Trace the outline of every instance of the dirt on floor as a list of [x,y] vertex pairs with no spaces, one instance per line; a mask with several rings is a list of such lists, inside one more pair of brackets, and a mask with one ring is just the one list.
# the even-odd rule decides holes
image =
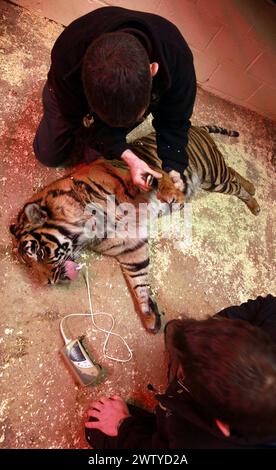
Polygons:
[[[32,140],[41,116],[41,92],[48,71],[51,47],[63,27],[9,3],[0,2],[1,23],[0,72],[1,96],[0,134],[1,196],[0,200],[1,220],[0,270],[1,274],[0,369],[1,391],[0,418],[0,447],[5,448],[87,448],[83,432],[83,414],[91,400],[100,396],[117,394],[149,409],[154,408],[154,398],[147,388],[149,382],[162,392],[166,385],[166,371],[162,333],[152,337],[143,328],[137,315],[119,267],[115,260],[90,254],[87,259],[94,312],[103,311],[113,315],[116,323],[114,331],[126,340],[133,353],[132,361],[117,364],[103,356],[104,334],[96,330],[89,317],[75,317],[67,321],[74,338],[85,333],[90,350],[97,361],[106,368],[107,378],[102,384],[93,388],[77,387],[60,354],[63,344],[59,329],[59,322],[64,315],[88,311],[88,298],[83,276],[70,285],[42,287],[33,280],[24,266],[19,264],[13,253],[9,225],[27,199],[46,184],[65,174],[65,170],[44,167],[37,162],[32,151]],[[164,311],[166,321],[182,315],[199,319],[215,313],[223,308],[263,294],[276,293],[275,278],[275,251],[273,225],[275,221],[275,194],[273,190],[276,124],[257,114],[222,100],[199,89],[193,119],[194,123],[218,125],[238,130],[241,136],[237,139],[215,138],[228,164],[254,183],[261,212],[256,218],[238,198],[200,191],[192,204],[192,244],[186,247],[175,243],[174,238],[166,239],[157,236],[151,240],[151,278],[160,308]],[[108,344],[108,353],[125,359],[128,353],[121,341],[113,337]],[[108,328],[108,319],[96,319],[101,326]],[[143,130],[148,130],[148,121]]]

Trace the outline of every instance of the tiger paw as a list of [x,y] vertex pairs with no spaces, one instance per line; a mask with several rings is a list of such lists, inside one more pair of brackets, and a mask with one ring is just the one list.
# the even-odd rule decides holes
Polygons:
[[247,202],[246,200],[245,202],[250,211],[256,216],[260,213],[260,207],[258,203],[255,198],[251,197],[250,198]]
[[154,300],[151,295],[149,298],[149,302],[150,310],[148,313],[143,313],[142,316],[142,321],[145,328],[149,333],[153,334],[157,334],[159,331],[161,327],[161,317],[158,306],[155,300]]

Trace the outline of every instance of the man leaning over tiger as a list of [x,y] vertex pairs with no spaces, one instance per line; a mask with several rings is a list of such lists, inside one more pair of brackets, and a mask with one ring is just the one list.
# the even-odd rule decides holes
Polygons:
[[153,126],[156,132],[157,154],[162,163],[162,168],[170,174],[177,189],[184,190],[184,184],[181,176],[188,164],[188,159],[185,149],[188,139],[188,132],[196,94],[196,81],[192,53],[180,32],[171,22],[157,15],[115,7],[104,7],[93,11],[75,21],[64,30],[55,43],[51,55],[51,64],[47,82],[43,91],[43,117],[37,130],[34,142],[34,151],[39,161],[48,166],[58,166],[68,160],[84,116],[90,113],[94,119],[87,136],[84,154],[85,161],[89,163],[98,155],[108,158],[123,159],[129,168],[134,185],[145,191],[149,190],[147,174],[160,179],[162,175],[151,168],[135,153],[135,149],[126,143],[126,134],[151,112],[153,116]]

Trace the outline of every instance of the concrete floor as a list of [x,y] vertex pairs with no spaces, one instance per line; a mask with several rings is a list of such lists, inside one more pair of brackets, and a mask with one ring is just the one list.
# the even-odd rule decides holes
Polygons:
[[[93,328],[89,319],[71,319],[70,328],[75,336],[86,333],[91,350],[98,361],[107,368],[108,374],[106,381],[96,388],[78,388],[58,353],[63,345],[59,330],[59,321],[65,314],[88,311],[86,289],[82,277],[70,286],[46,287],[35,284],[24,267],[13,256],[11,239],[7,226],[33,192],[64,174],[65,170],[47,169],[36,162],[32,150],[32,139],[41,114],[40,94],[48,70],[51,46],[62,30],[61,26],[8,3],[1,2],[0,7],[2,36],[0,53],[1,111],[0,122],[1,200],[1,299],[2,309],[0,331],[1,364],[0,447],[6,448],[87,448],[83,435],[83,413],[92,399],[104,395],[119,394],[149,408],[154,407],[154,400],[145,387],[150,382],[162,391],[166,385],[166,374],[162,334],[152,337],[144,331],[137,316],[120,270],[115,260],[97,257],[93,254],[88,258],[94,310],[112,313],[116,321],[115,331],[126,339],[133,352],[133,359],[125,364],[118,364],[104,358],[102,354],[104,335]],[[196,318],[202,318],[232,304],[236,304],[261,294],[276,293],[273,266],[273,221],[275,224],[275,204],[273,194],[273,157],[275,160],[275,124],[250,111],[236,106],[199,90],[193,119],[195,123],[215,124],[238,130],[241,137],[236,141],[223,138],[216,139],[229,164],[254,183],[261,210],[259,217],[254,217],[242,202],[236,198],[200,192],[193,203],[193,242],[191,248],[180,251],[175,249],[173,240],[163,240],[157,237],[151,242],[152,262],[152,282],[160,307],[165,311],[167,321],[182,314]],[[108,353],[125,357],[127,351],[115,340],[111,340]]]

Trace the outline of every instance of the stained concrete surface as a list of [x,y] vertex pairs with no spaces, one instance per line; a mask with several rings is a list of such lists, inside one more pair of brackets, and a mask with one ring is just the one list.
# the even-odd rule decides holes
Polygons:
[[[115,260],[101,257],[92,254],[86,259],[89,269],[94,311],[113,313],[116,323],[114,331],[125,338],[133,352],[133,359],[126,364],[115,363],[103,357],[102,351],[104,336],[93,327],[89,318],[74,318],[68,322],[74,336],[85,333],[94,356],[107,370],[107,379],[100,386],[92,388],[78,388],[59,354],[63,344],[59,331],[59,321],[65,314],[88,311],[88,303],[85,285],[82,277],[69,286],[43,287],[34,282],[27,271],[14,257],[8,227],[14,216],[33,192],[64,174],[66,170],[44,168],[35,160],[32,150],[32,140],[41,115],[41,92],[49,66],[50,49],[63,27],[4,1],[0,5],[1,22],[0,61],[1,105],[0,130],[1,200],[1,236],[0,255],[1,285],[0,366],[1,394],[0,417],[0,447],[6,448],[87,448],[83,433],[83,414],[91,400],[100,396],[118,394],[150,409],[154,408],[154,399],[146,387],[149,381],[162,391],[166,385],[166,370],[162,335],[151,336],[144,331],[137,316],[119,267]],[[193,119],[194,123],[215,124],[238,130],[241,134],[238,140],[220,138],[216,140],[228,163],[255,184],[257,198],[261,207],[261,214],[255,218],[243,203],[235,198],[201,191],[193,202],[193,239],[190,248],[180,250],[175,248],[173,239],[165,240],[158,236],[151,241],[151,273],[152,283],[160,306],[168,320],[183,314],[195,318],[203,318],[231,304],[236,304],[261,294],[276,293],[275,276],[275,251],[273,225],[275,221],[275,194],[273,190],[275,155],[275,124],[250,111],[236,106],[199,90]],[[109,344],[108,353],[120,357],[127,357],[127,352],[119,341],[112,339]],[[96,322],[107,328],[107,319]]]

